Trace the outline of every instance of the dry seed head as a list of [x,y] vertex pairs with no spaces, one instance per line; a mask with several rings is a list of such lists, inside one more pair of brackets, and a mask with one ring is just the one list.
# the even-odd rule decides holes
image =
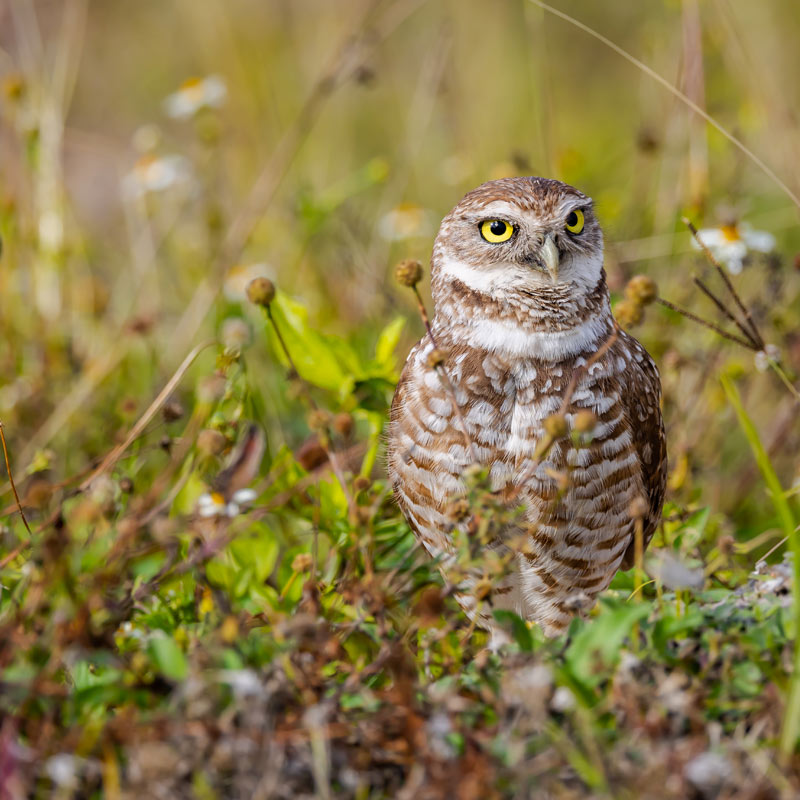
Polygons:
[[633,499],[628,509],[629,516],[633,519],[642,519],[647,515],[649,508],[648,502],[642,496],[638,496]]
[[309,428],[313,431],[324,431],[331,422],[331,414],[327,411],[323,409],[315,409],[309,413],[307,420]]
[[291,565],[292,571],[298,573],[308,570],[312,564],[312,556],[308,553],[300,553],[295,556]]
[[446,516],[455,521],[462,521],[468,517],[470,512],[470,506],[468,500],[465,498],[458,498],[450,503],[446,508],[445,511]]
[[264,277],[258,277],[250,281],[247,286],[246,293],[249,300],[253,303],[266,308],[270,305],[275,296],[275,287],[272,281]]
[[732,556],[735,551],[736,540],[731,535],[722,535],[718,540],[718,547],[721,555]]
[[204,429],[198,434],[197,443],[197,447],[199,451],[206,455],[219,455],[225,448],[227,444],[227,440],[225,436],[217,430],[211,429]]
[[462,472],[462,478],[466,480],[469,483],[473,483],[479,480],[483,476],[484,468],[479,464],[474,463],[467,466]]
[[650,304],[656,299],[658,292],[657,286],[653,279],[644,275],[635,275],[627,284],[624,291],[625,297],[633,302],[643,306]]
[[543,425],[545,432],[555,439],[563,438],[568,432],[568,427],[566,419],[562,414],[557,413],[549,416],[543,421]]
[[370,488],[371,482],[369,478],[360,474],[359,476],[354,479],[353,485],[354,489],[358,492],[365,491]]
[[173,400],[166,403],[162,409],[162,416],[166,422],[173,422],[183,417],[185,412],[183,406],[178,402]]
[[573,422],[573,429],[579,433],[591,433],[594,429],[597,423],[597,416],[592,412],[587,409],[585,409],[578,412],[575,416]]
[[395,276],[397,281],[402,285],[411,288],[415,286],[422,279],[423,273],[422,265],[418,260],[412,259],[406,259],[398,263],[395,269]]
[[352,433],[353,427],[353,418],[348,412],[341,412],[334,417],[333,424],[334,430],[343,437],[347,437]]
[[621,326],[626,329],[634,326],[640,323],[643,317],[643,308],[641,304],[629,299],[625,299],[616,304],[614,311],[614,316]]
[[446,351],[441,349],[435,348],[430,353],[427,360],[427,363],[429,367],[434,369],[443,365],[446,359],[447,355]]

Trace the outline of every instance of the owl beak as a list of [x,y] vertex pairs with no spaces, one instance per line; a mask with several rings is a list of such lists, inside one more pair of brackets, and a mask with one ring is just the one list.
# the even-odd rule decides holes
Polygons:
[[554,283],[557,282],[559,265],[559,253],[551,235],[547,235],[541,248],[540,253],[541,258],[550,276]]

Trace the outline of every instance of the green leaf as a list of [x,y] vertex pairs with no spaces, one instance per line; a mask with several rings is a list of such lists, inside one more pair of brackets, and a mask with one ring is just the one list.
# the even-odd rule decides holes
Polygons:
[[530,652],[533,650],[533,638],[531,632],[526,623],[522,618],[515,613],[509,610],[498,609],[493,612],[494,619],[505,626],[510,626],[513,638],[523,652]]
[[670,657],[667,646],[669,641],[679,635],[700,627],[704,622],[703,614],[697,607],[691,607],[687,614],[680,616],[666,616],[659,619],[653,628],[652,637],[653,644],[665,658]]
[[404,317],[398,316],[383,329],[379,335],[377,340],[375,352],[375,360],[379,366],[383,367],[390,371],[395,370],[395,363],[394,352],[397,346],[404,326],[406,321]]
[[565,665],[573,678],[586,687],[596,687],[617,662],[624,641],[635,624],[649,615],[651,609],[648,603],[624,604],[612,608],[606,600],[606,608],[596,617],[583,626],[575,636],[566,654]]
[[760,439],[757,429],[743,406],[738,390],[732,380],[728,376],[722,375],[721,381],[726,394],[735,411],[740,425],[749,443],[759,469],[768,487],[771,499],[784,533],[792,543],[792,550],[797,554],[794,517],[780,482],[769,457]]
[[151,657],[161,673],[167,678],[174,681],[183,681],[188,675],[188,666],[184,653],[174,639],[170,637],[162,631],[155,634],[151,640],[148,649]]
[[224,561],[222,557],[217,557],[209,561],[206,567],[206,576],[211,584],[230,591],[236,578],[236,570],[229,564]]
[[[307,381],[318,387],[345,394],[350,390],[356,377],[342,364],[347,361],[350,368],[356,357],[346,343],[333,337],[327,337],[313,330],[308,323],[308,313],[304,306],[278,291],[270,307],[273,318],[299,374]],[[282,362],[288,366],[283,350],[270,324],[266,327],[274,350]]]
[[237,537],[229,546],[230,551],[237,564],[242,567],[251,567],[257,581],[262,582],[266,580],[273,571],[279,554],[280,546],[277,539],[267,526],[262,524],[257,526],[251,535]]

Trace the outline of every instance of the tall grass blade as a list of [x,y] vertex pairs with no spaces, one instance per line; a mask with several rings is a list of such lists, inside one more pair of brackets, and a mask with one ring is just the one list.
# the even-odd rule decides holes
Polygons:
[[743,406],[738,390],[730,378],[723,375],[721,379],[726,394],[736,414],[740,425],[748,441],[759,469],[766,483],[776,512],[792,553],[794,570],[793,583],[794,647],[793,667],[790,690],[780,738],[780,754],[786,760],[795,749],[800,729],[800,546],[793,513],[768,454],[761,441],[757,429]]

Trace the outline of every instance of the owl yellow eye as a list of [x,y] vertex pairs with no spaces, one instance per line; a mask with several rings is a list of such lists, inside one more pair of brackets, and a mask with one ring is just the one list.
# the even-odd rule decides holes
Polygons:
[[576,209],[567,216],[565,223],[566,230],[570,233],[574,235],[580,234],[584,227],[584,214],[582,210]]
[[502,220],[487,220],[480,224],[480,231],[483,238],[488,242],[494,244],[506,242],[510,239],[514,232],[514,226],[507,222]]

